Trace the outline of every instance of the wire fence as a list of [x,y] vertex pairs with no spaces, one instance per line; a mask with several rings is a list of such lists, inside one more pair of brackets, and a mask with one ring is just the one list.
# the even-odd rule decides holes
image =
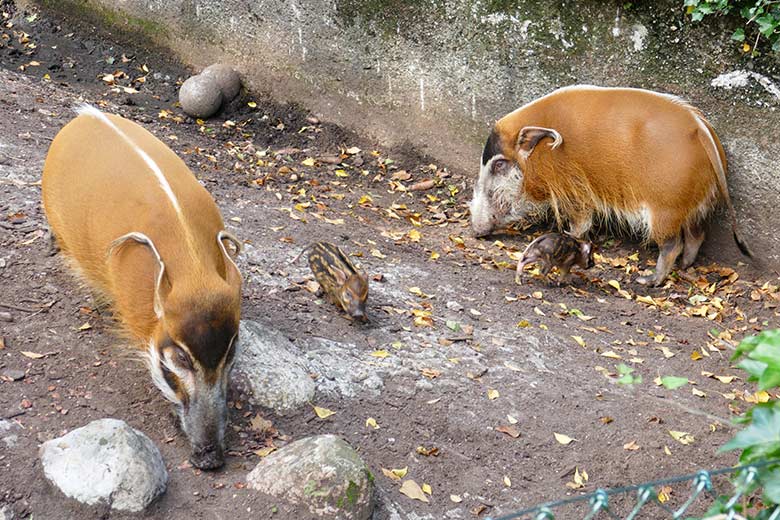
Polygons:
[[[499,517],[489,517],[484,520],[563,520],[576,519],[589,520],[596,519],[631,520],[653,518],[673,520],[699,518],[711,520],[745,520],[738,511],[739,507],[758,486],[758,470],[766,466],[780,464],[780,459],[748,465],[712,470],[702,470],[697,473],[648,482],[641,484],[610,489],[599,489],[592,493],[546,503]],[[685,500],[674,500],[667,489],[690,481],[690,490]],[[780,505],[770,511],[766,509],[762,517],[768,520],[780,520]],[[721,512],[713,516],[705,516],[708,510],[717,500],[722,500]],[[714,480],[722,476],[728,493],[717,493]]]

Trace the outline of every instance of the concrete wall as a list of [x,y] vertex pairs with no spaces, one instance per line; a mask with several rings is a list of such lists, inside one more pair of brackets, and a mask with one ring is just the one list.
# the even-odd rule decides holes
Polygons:
[[773,95],[748,74],[747,86],[728,90],[710,86],[712,79],[736,69],[755,68],[766,81],[780,86],[780,60],[769,56],[750,61],[728,37],[738,19],[692,24],[685,19],[680,0],[664,0],[626,8],[623,1],[391,0],[43,0],[73,12],[92,13],[113,24],[122,25],[171,48],[197,70],[217,60],[234,62],[252,88],[271,92],[277,99],[298,101],[325,118],[369,134],[389,144],[411,142],[450,166],[476,171],[481,148],[491,122],[510,110],[559,86],[575,83],[645,87],[674,93],[689,99],[709,116],[732,156],[732,190],[742,224],[758,250],[766,250],[774,265],[780,265],[780,239],[775,232],[780,223],[775,210],[780,200],[780,167],[777,160],[780,143],[780,93]]

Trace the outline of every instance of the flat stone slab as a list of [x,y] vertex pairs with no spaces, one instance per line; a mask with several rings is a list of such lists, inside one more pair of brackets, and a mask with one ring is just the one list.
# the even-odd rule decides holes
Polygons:
[[352,447],[339,437],[332,435],[319,435],[298,440],[265,457],[246,478],[250,488],[278,498],[282,498],[294,505],[299,504],[318,518],[346,520],[366,520],[371,517],[374,505],[374,480],[366,464]]
[[94,421],[59,438],[45,442],[39,450],[45,476],[67,496],[88,505],[108,503],[112,509],[134,512],[141,511],[166,490],[168,476],[163,459],[158,449],[147,436],[122,421],[108,418]]

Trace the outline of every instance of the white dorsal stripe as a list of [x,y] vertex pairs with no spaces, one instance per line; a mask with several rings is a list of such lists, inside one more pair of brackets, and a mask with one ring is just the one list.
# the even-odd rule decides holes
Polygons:
[[155,161],[134,141],[118,127],[103,113],[93,106],[86,104],[81,104],[75,111],[80,115],[85,115],[93,117],[104,123],[117,133],[141,158],[149,168],[157,179],[158,183],[170,201],[178,215],[181,216],[182,212],[178,200],[165,176]]

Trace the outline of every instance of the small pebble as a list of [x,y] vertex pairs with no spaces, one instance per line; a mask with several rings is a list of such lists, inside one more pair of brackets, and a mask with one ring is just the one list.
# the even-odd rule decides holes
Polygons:
[[8,312],[0,312],[0,321],[11,322],[13,321],[13,316]]
[[7,369],[2,372],[3,378],[7,378],[13,381],[19,381],[25,378],[26,373],[22,370],[11,369]]
[[462,305],[455,301],[449,301],[446,303],[446,307],[450,310],[457,312],[463,311],[464,307]]

